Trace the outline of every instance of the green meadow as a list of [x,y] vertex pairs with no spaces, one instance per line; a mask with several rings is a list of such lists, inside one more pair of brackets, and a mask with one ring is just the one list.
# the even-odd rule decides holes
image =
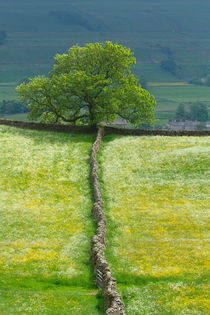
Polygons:
[[0,103],[3,100],[15,100],[17,99],[17,95],[15,91],[15,89],[17,85],[16,81],[11,83],[0,83]]
[[209,211],[208,207],[210,187],[208,179],[210,166],[209,155],[210,137],[147,137],[113,136],[105,136],[99,156],[101,187],[108,227],[106,256],[115,277],[126,306],[126,314],[207,314],[209,309],[209,240]]
[[30,121],[27,117],[27,113],[19,113],[19,114],[3,115],[0,118],[4,119],[15,120],[22,121],[26,121],[26,122]]
[[[209,163],[208,155],[210,143],[209,137],[138,137],[109,135],[104,138],[98,157],[101,187],[107,221],[107,249],[105,254],[117,283],[117,287],[125,303],[126,314],[196,314],[200,315],[209,313],[209,291],[208,236],[209,232],[208,207],[210,186],[208,181]],[[103,301],[100,293],[94,282],[93,268],[90,263],[90,241],[96,229],[91,214],[91,208],[93,200],[90,182],[89,155],[95,136],[23,130],[5,126],[0,126],[1,155],[0,160],[1,176],[0,209],[0,314],[103,314]]]
[[103,302],[93,281],[93,268],[90,264],[90,239],[94,235],[95,227],[91,216],[92,196],[89,180],[89,155],[94,137],[89,135],[75,135],[25,130],[0,125],[0,143],[1,147],[0,164],[1,173],[0,182],[1,189],[0,194],[0,314],[103,314]]

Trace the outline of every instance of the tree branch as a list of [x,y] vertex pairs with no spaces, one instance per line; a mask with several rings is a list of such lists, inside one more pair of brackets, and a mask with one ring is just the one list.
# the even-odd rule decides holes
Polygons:
[[86,113],[78,116],[75,116],[75,114],[79,112],[80,109],[74,114],[74,118],[70,119],[65,118],[64,116],[59,113],[58,112],[55,107],[52,103],[51,100],[48,99],[48,102],[49,100],[50,104],[45,104],[33,98],[31,98],[32,100],[40,105],[48,107],[50,111],[51,111],[55,114],[57,119],[56,120],[57,122],[60,117],[63,121],[68,122],[72,122],[72,123],[76,122],[76,120],[86,117],[89,117]]
[[89,117],[89,115],[85,114],[78,116],[72,119],[66,119],[65,117],[61,116],[62,119],[66,122],[76,122],[76,120],[86,117]]

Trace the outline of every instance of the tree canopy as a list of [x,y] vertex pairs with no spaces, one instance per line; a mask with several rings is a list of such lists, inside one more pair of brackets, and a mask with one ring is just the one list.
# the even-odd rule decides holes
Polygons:
[[0,103],[0,114],[11,114],[27,112],[27,107],[26,105],[21,103],[17,101],[11,100],[2,100]]
[[84,47],[74,46],[68,50],[68,54],[57,54],[55,57],[55,64],[48,77],[42,76],[38,76],[25,83],[20,84],[16,89],[22,102],[28,102],[30,110],[30,118],[35,120],[40,119],[45,122],[58,123],[83,124],[94,125],[103,121],[111,122],[117,117],[123,118],[137,126],[146,123],[152,123],[154,120],[154,107],[156,103],[154,97],[146,90],[142,88],[138,81],[131,72],[131,67],[137,62],[130,49],[108,41],[103,44],[99,43],[88,43]]
[[188,106],[185,110],[185,104],[181,103],[179,105],[177,108],[176,113],[176,121],[186,121],[184,120],[199,121],[204,122],[208,121],[209,118],[207,105],[202,103],[203,102],[196,101],[198,102],[188,103]]

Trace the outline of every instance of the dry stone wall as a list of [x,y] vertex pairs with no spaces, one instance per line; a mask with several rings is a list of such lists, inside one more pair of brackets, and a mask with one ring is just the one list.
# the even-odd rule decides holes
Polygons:
[[[70,133],[83,134],[93,134],[97,132],[97,130],[95,127],[83,126],[59,125],[51,124],[45,124],[30,122],[17,121],[15,120],[0,119],[0,125],[6,125],[24,129],[40,130]],[[181,130],[177,131],[169,130],[148,130],[130,129],[126,129],[110,127],[104,127],[105,133],[106,134],[132,135],[137,136],[156,136],[154,135],[161,136],[210,136],[210,130],[203,130],[193,131]]]
[[106,135],[111,134],[127,135],[140,136],[210,136],[210,130],[191,130],[193,131],[187,130],[177,130],[179,131],[173,130],[150,130],[130,129],[126,129],[110,127],[105,127],[105,133]]
[[97,275],[97,282],[102,291],[105,301],[105,310],[107,315],[116,314],[125,314],[124,308],[124,304],[121,297],[116,289],[116,281],[113,277],[109,266],[104,255],[104,252],[106,248],[106,219],[104,213],[103,201],[101,196],[98,175],[97,152],[99,151],[101,142],[104,135],[104,127],[100,127],[98,131],[97,137],[92,147],[90,163],[91,165],[91,177],[94,190],[94,197],[95,201],[92,209],[92,213],[95,220],[97,224],[97,228],[96,235],[93,237],[91,247],[91,259],[94,265],[95,272]]
[[82,126],[60,125],[39,123],[30,122],[18,121],[14,120],[0,119],[0,125],[6,125],[18,128],[45,131],[62,132],[66,133],[83,134],[92,134],[96,133],[97,129],[95,127],[83,126]]

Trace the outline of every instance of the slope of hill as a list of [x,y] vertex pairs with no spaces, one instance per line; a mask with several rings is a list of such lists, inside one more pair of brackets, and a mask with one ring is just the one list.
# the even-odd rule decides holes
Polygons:
[[92,280],[93,272],[89,262],[90,240],[94,233],[94,226],[91,216],[91,194],[89,182],[89,158],[90,150],[93,140],[93,136],[63,134],[15,129],[11,127],[0,126],[0,142],[1,146],[0,165],[1,173],[0,184],[1,188],[0,195],[0,295],[0,314],[80,314],[84,312],[88,314],[103,314],[103,303],[96,294],[97,290]]
[[111,265],[126,306],[127,314],[207,314],[209,307],[209,279],[208,275],[209,269],[208,261],[209,257],[208,226],[209,174],[209,161],[208,157],[210,141],[210,137],[180,137],[137,137],[105,136],[100,154],[102,196],[105,202],[105,209],[107,217],[108,233],[107,251],[106,256]]
[[120,0],[112,1],[81,0],[75,1],[63,0],[62,3],[56,0],[19,1],[10,0],[0,2],[0,29],[6,33],[7,37],[5,42],[0,47],[0,60],[1,82],[13,82],[29,76],[46,73],[52,64],[54,55],[65,51],[74,44],[83,44],[87,42],[103,41],[108,40],[116,41],[129,47],[134,50],[138,61],[136,70],[136,74],[141,78],[142,74],[147,80],[158,81],[173,81],[177,79],[174,75],[159,67],[162,60],[173,59],[179,67],[178,77],[187,78],[204,75],[210,71],[210,63],[209,50],[210,46],[209,37],[210,32],[209,15],[210,3],[206,0],[201,1],[195,0],[174,1],[166,0],[138,0],[124,1]]
[[[107,218],[108,234],[106,257],[110,264],[125,303],[127,314],[206,314],[209,306],[208,291],[208,206],[209,187],[208,178],[209,162],[208,157],[210,137],[147,137],[105,136],[99,156],[101,185]],[[89,261],[90,241],[95,229],[91,214],[91,191],[89,181],[89,158],[93,137],[89,135],[76,135],[24,130],[1,126],[0,131],[1,154],[0,159],[1,176],[0,209],[0,247],[1,251],[0,260],[0,313],[49,314],[103,314],[103,303],[93,282],[93,271]]]

